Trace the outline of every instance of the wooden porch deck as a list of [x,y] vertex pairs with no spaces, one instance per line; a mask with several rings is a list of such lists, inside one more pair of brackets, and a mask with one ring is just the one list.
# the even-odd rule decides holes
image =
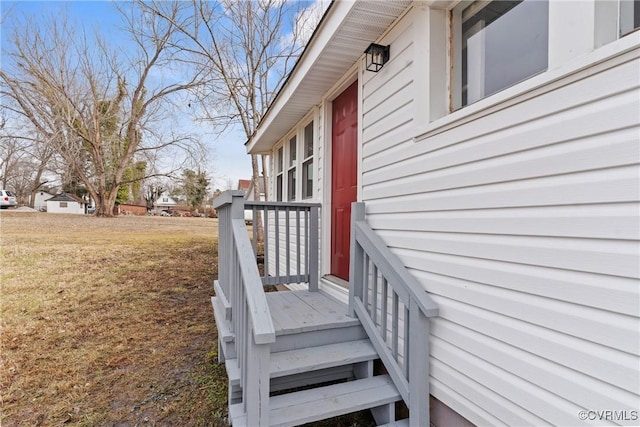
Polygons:
[[269,307],[277,336],[339,328],[347,326],[360,326],[360,321],[347,315],[348,306],[320,292],[311,292],[306,290],[270,292],[265,294]]

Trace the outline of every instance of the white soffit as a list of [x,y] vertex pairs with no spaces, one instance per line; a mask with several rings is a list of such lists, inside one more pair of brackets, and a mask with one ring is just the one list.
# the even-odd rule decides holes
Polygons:
[[309,112],[314,106],[319,104],[326,93],[349,69],[362,55],[367,46],[378,39],[384,32],[406,9],[413,2],[406,0],[385,1],[379,0],[365,1],[337,0],[329,9],[321,24],[315,33],[285,84],[270,107],[254,135],[246,144],[248,153],[266,153]]

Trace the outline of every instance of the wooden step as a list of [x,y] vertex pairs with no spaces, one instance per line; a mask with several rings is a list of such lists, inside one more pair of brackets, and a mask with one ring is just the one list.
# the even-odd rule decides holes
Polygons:
[[[378,357],[375,349],[369,340],[359,340],[293,350],[272,353],[270,359],[270,378],[278,378],[307,372],[315,371],[377,359]],[[237,359],[227,359],[225,363],[230,385],[240,385],[240,370],[237,364]]]
[[405,418],[405,419],[394,421],[390,423],[378,426],[379,427],[408,427],[410,426],[410,422],[409,418]]
[[358,319],[347,316],[347,305],[332,298],[321,292],[295,291],[286,291],[282,292],[271,292],[266,294],[276,333],[276,342],[270,345],[272,353],[358,340],[362,340],[368,338]]
[[221,298],[216,296],[211,298],[211,299],[218,336],[219,344],[219,352],[221,351],[224,353],[218,355],[221,362],[227,359],[235,359],[237,356],[235,349],[235,335],[231,330],[229,321],[225,319],[225,310],[223,302]]
[[303,290],[297,291],[269,292],[265,294],[269,307],[277,336],[324,330],[334,330],[338,328],[353,326],[359,326],[360,322],[354,317],[349,317],[347,313],[348,309],[347,305],[332,298],[322,292],[311,292]]
[[214,289],[216,297],[218,297],[224,308],[225,309],[224,318],[228,320],[231,319],[231,313],[232,309],[231,304],[228,300],[218,280],[214,280]]
[[[301,391],[275,396],[269,399],[270,411],[269,426],[294,426],[380,406],[400,400],[400,396],[391,379],[387,374],[364,379]],[[242,403],[230,406],[229,413],[232,425],[236,427],[243,427],[247,425],[246,413],[244,415]]]
[[224,317],[225,310],[221,297],[211,297],[212,307],[213,307],[214,317],[218,332],[218,338],[225,342],[231,342],[235,339],[235,335],[231,331],[229,323]]

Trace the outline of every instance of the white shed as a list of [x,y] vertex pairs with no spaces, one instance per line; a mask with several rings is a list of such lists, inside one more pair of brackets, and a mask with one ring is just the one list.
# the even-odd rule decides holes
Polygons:
[[46,200],[47,213],[85,214],[87,202],[74,195],[70,195],[66,193],[63,193]]

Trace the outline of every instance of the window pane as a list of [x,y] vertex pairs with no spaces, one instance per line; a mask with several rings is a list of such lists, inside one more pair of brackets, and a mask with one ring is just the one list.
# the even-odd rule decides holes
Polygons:
[[297,143],[297,139],[295,136],[289,140],[289,166],[291,166],[295,165],[296,155]]
[[302,172],[303,176],[302,187],[302,195],[303,199],[309,198],[313,196],[313,161],[314,160],[310,159],[303,164],[303,168]]
[[314,140],[313,142],[314,135],[313,126],[313,122],[312,122],[306,126],[304,130],[304,157],[305,159],[313,155],[313,146]]
[[277,158],[277,163],[276,170],[277,172],[281,172],[283,169],[283,147],[281,147],[278,149]]
[[493,1],[482,7],[476,2],[462,11],[462,105],[467,105],[521,81],[546,69],[548,64],[548,2],[532,0],[518,1]]
[[283,175],[279,174],[276,179],[277,183],[276,184],[277,188],[276,189],[276,193],[277,201],[282,201],[283,199]]
[[288,172],[288,200],[293,200],[295,199],[296,189],[296,168],[291,168]]
[[640,0],[620,0],[620,36],[624,35],[631,32],[640,27]]

